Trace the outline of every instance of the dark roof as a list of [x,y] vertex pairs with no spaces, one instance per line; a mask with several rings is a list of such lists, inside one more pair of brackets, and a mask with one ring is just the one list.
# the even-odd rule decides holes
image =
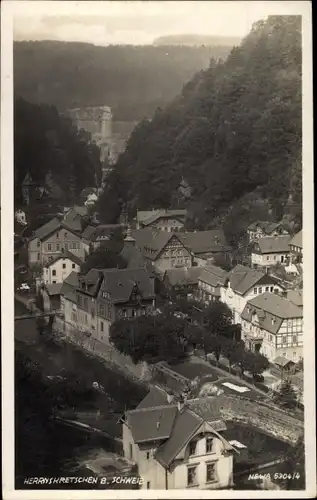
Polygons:
[[302,230],[301,230],[290,240],[289,244],[295,246],[302,248],[303,248],[302,241]]
[[80,195],[81,198],[85,198],[85,200],[89,196],[93,194],[96,194],[97,190],[95,187],[88,187],[83,189]]
[[96,226],[90,225],[88,225],[84,230],[82,233],[82,238],[83,238],[89,241],[91,240],[91,236],[92,236],[96,229]]
[[111,295],[111,299],[113,303],[126,302],[129,300],[134,287],[136,286],[143,299],[155,299],[154,283],[154,279],[150,274],[150,273],[143,268],[137,269],[111,269],[102,271],[104,279],[100,290],[107,292]]
[[41,240],[48,236],[50,234],[57,230],[61,227],[61,221],[56,217],[55,217],[39,228],[35,231],[33,236],[32,236],[31,240],[37,238]]
[[177,414],[177,405],[168,405],[152,408],[139,409],[126,412],[127,425],[131,431],[135,443],[139,443],[153,441],[168,439],[170,437],[175,418]]
[[267,234],[269,235],[275,230],[279,227],[280,227],[280,223],[276,223],[268,221],[257,221],[252,223],[248,226],[248,230],[253,231],[254,231],[258,228],[259,228]]
[[68,259],[77,264],[80,266],[83,264],[83,260],[79,257],[71,252],[67,250],[65,250],[65,251],[58,255],[47,263],[44,267],[49,267],[57,262],[58,260],[63,259]]
[[301,307],[303,306],[303,294],[302,290],[288,290],[287,293],[287,299],[296,305],[296,306]]
[[230,249],[227,243],[224,233],[222,229],[213,230],[192,232],[179,233],[179,237],[183,242],[184,246],[188,248],[195,254],[199,254],[211,252],[211,253],[216,252],[226,251]]
[[81,232],[82,228],[83,215],[80,214],[73,208],[65,215],[63,220],[62,223],[70,229],[76,232]]
[[272,236],[260,238],[255,245],[258,245],[261,253],[264,254],[268,253],[289,252],[289,246],[291,237],[288,235],[282,235],[278,236]]
[[284,367],[288,365],[293,364],[293,365],[296,364],[292,361],[283,356],[278,356],[273,362],[273,363],[282,367]]
[[229,272],[229,279],[231,288],[236,292],[243,295],[251,288],[261,279],[265,276],[264,272],[259,270],[255,270],[239,264]]
[[145,266],[145,260],[142,253],[140,249],[135,246],[131,244],[124,244],[124,245],[119,255],[126,261],[127,265],[126,269],[132,269],[141,268]]
[[167,397],[167,393],[162,389],[157,386],[155,386],[151,388],[149,392],[137,407],[137,409],[156,407],[158,406],[165,405],[168,403]]
[[97,242],[107,240],[109,240],[116,229],[122,229],[124,225],[118,224],[113,224],[111,225],[100,225],[96,227],[95,226],[93,231],[91,230],[92,226],[88,226],[83,233],[82,236],[86,239],[92,242]]
[[197,266],[192,267],[188,267],[169,269],[166,271],[165,276],[171,286],[193,284],[197,284],[202,271],[202,269]]
[[60,295],[63,284],[62,281],[61,283],[57,283],[49,284],[45,285],[47,292],[49,296]]
[[190,409],[204,420],[210,424],[217,431],[226,429],[226,425],[223,420],[220,412],[220,408],[216,398],[217,397],[211,396],[210,397],[200,398],[189,400],[187,403]]
[[180,233],[174,234],[176,233],[159,230],[143,229],[138,230],[133,230],[131,233],[136,242],[136,244],[141,250],[147,258],[151,260],[155,260],[159,255],[163,249],[172,238],[176,238],[182,246],[183,243],[180,237]]
[[215,287],[224,285],[228,277],[228,272],[217,266],[209,265],[202,268],[201,273],[199,278],[202,282],[206,283]]
[[177,412],[177,416],[174,422],[173,428],[168,440],[159,447],[156,453],[155,458],[165,467],[169,467],[169,466],[176,456],[191,438],[202,424],[203,420],[197,415],[185,407],[182,412]]
[[61,295],[65,296],[66,299],[76,302],[76,288],[78,284],[78,273],[74,271],[67,276],[63,282],[60,292]]

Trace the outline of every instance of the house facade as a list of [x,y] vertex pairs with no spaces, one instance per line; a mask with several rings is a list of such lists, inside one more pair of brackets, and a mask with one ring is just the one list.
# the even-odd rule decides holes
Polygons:
[[272,293],[274,297],[278,293],[282,293],[283,289],[276,279],[268,274],[260,270],[255,270],[238,264],[234,269],[229,272],[225,284],[220,286],[220,300],[228,305],[228,307],[232,310],[234,317],[234,323],[241,323],[241,314],[245,307],[248,301],[266,292]]
[[179,234],[171,233],[159,230],[154,231],[147,229],[142,229],[133,231],[132,232],[132,236],[135,240],[137,247],[139,247],[144,257],[148,262],[152,268],[162,275],[169,269],[192,266],[192,256],[190,250],[186,248],[179,236]]
[[197,300],[198,300],[206,305],[210,305],[215,302],[221,300],[221,287],[225,286],[228,278],[228,272],[216,266],[210,265],[203,268],[201,268],[201,272],[198,281],[198,285],[195,296]]
[[203,418],[195,412],[190,402],[167,402],[155,406],[150,394],[144,401],[150,396],[149,406],[141,402],[140,406],[134,410],[126,412],[122,425],[124,456],[137,465],[139,474],[143,479],[142,489],[191,489],[212,489],[229,488],[233,486],[233,456],[235,452],[234,447],[220,434],[227,427],[217,414]]
[[65,322],[75,329],[103,342],[109,342],[109,330],[112,323],[119,319],[136,317],[153,313],[155,305],[154,278],[144,269],[119,269],[100,270],[92,269],[84,276],[79,277],[77,286],[67,292],[64,297]]
[[199,279],[201,273],[201,269],[197,267],[184,267],[182,268],[170,269],[166,271],[163,279],[163,283],[169,295],[178,298],[192,298],[196,295]]
[[270,236],[289,235],[288,231],[279,223],[275,223],[267,221],[257,221],[249,225],[247,229],[248,239],[249,237],[249,243],[256,241],[261,238],[265,237]]
[[135,221],[136,221],[136,229],[148,228],[151,229],[157,229],[169,232],[177,232],[182,230],[184,226],[185,221],[187,214],[187,210],[179,210],[157,209],[159,210],[145,211],[138,211]]
[[302,234],[302,230],[301,230],[291,239],[289,244],[290,252],[290,259],[291,263],[293,263],[298,264],[296,263],[302,264],[303,262],[303,251]]
[[56,218],[50,221],[36,231],[28,243],[28,258],[30,266],[37,264],[43,266],[53,259],[65,252],[69,251],[84,261],[86,255],[82,244],[82,240],[80,234],[71,229]]
[[212,264],[215,258],[220,257],[225,260],[230,261],[231,255],[231,248],[227,243],[224,233],[222,229],[212,229],[214,230],[187,232],[180,233],[179,237],[183,243],[191,252],[193,256],[193,264],[199,266],[204,266],[210,263]]
[[283,235],[281,236],[264,237],[253,243],[251,255],[251,259],[252,267],[257,268],[262,268],[269,267],[273,266],[277,264],[287,265],[289,262],[289,256],[290,250],[289,246],[290,240],[290,235]]
[[79,272],[81,266],[84,262],[80,258],[68,251],[66,251],[62,254],[58,255],[53,259],[48,262],[44,265],[42,273],[42,282],[47,285],[50,284],[61,283],[68,277],[71,272]]
[[271,363],[276,359],[281,357],[296,363],[303,357],[303,309],[286,298],[269,293],[265,293],[253,299],[248,301],[242,313],[242,338],[249,349],[260,352],[268,358]]

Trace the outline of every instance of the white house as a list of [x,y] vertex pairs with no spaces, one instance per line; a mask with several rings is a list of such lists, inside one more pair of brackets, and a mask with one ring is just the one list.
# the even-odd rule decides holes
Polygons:
[[247,229],[247,233],[249,237],[249,241],[250,243],[264,237],[270,236],[287,235],[290,233],[286,230],[281,223],[277,223],[266,221],[256,221],[249,225]]
[[124,457],[138,465],[138,473],[143,479],[142,489],[199,489],[212,489],[229,488],[233,486],[233,456],[236,452],[235,448],[221,434],[227,427],[217,411],[210,408],[209,413],[205,410],[204,417],[198,412],[196,400],[189,400],[185,402],[174,402],[171,397],[155,386],[136,409],[126,412],[122,425]]
[[238,265],[229,272],[225,284],[220,287],[220,300],[228,305],[234,315],[234,323],[241,323],[241,314],[244,309],[247,302],[257,296],[265,292],[276,293],[281,293],[283,289],[276,279],[263,271],[249,268],[241,265]]
[[251,259],[252,267],[256,268],[259,267],[261,268],[268,267],[275,265],[278,263],[284,265],[288,264],[288,259],[290,251],[289,245],[291,237],[288,235],[282,235],[280,236],[264,237],[257,240],[253,245],[251,255]]
[[276,358],[283,357],[297,364],[303,356],[303,309],[285,297],[283,297],[269,293],[265,293],[253,299],[248,301],[241,315],[242,321],[242,338],[249,349],[258,351],[264,355],[273,363]]
[[303,263],[303,251],[302,234],[302,230],[301,230],[291,239],[289,243],[290,251],[290,259],[292,263]]
[[155,229],[159,229],[165,231],[172,232],[176,232],[180,231],[184,227],[184,223],[187,215],[187,210],[179,209],[156,209],[158,210],[146,211],[137,211],[137,215],[135,219],[136,225],[136,229],[148,228]]
[[85,204],[86,208],[87,207],[93,206],[96,203],[98,199],[98,195],[95,193],[91,193],[93,194],[90,194],[84,204]]
[[66,251],[62,254],[57,256],[46,264],[43,268],[42,275],[42,282],[47,285],[58,283],[62,283],[69,275],[72,272],[79,272],[81,266],[83,262],[80,258],[70,252]]

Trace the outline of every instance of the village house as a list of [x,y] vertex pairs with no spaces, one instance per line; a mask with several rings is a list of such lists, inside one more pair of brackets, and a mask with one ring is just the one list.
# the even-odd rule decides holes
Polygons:
[[102,270],[92,269],[84,276],[79,276],[77,286],[67,291],[64,296],[64,311],[66,324],[75,329],[85,333],[95,339],[105,342],[109,342],[109,329],[112,323],[119,319],[126,318],[131,318],[152,313],[155,306],[154,279],[145,269],[112,269]]
[[234,317],[234,323],[241,323],[241,314],[244,309],[247,302],[255,297],[269,291],[275,298],[277,293],[282,293],[284,289],[275,278],[262,271],[249,268],[241,265],[238,265],[228,273],[228,276],[224,285],[220,287],[220,291],[221,301],[225,303],[232,310]]
[[196,292],[196,299],[202,302],[206,305],[210,305],[215,302],[221,299],[221,287],[224,287],[228,279],[228,272],[219,267],[211,265],[209,265],[198,269],[202,269],[198,280],[198,286]]
[[82,239],[84,248],[87,253],[94,251],[101,247],[104,242],[111,240],[115,232],[124,232],[126,228],[125,226],[121,224],[96,225],[88,224],[82,233]]
[[249,225],[247,229],[247,233],[249,238],[249,242],[252,243],[260,238],[274,236],[285,235],[289,235],[289,233],[281,223],[277,223],[266,221],[256,221]]
[[168,292],[169,296],[173,296],[176,298],[186,298],[190,299],[193,298],[196,292],[199,280],[199,276],[201,275],[202,269],[198,267],[185,267],[172,269],[167,270],[164,275],[163,282],[165,288]]
[[84,261],[74,254],[66,250],[62,254],[58,255],[44,265],[42,275],[42,282],[47,285],[52,284],[58,283],[62,283],[72,271],[79,272],[82,265]]
[[177,232],[181,231],[184,227],[185,220],[187,215],[187,210],[179,209],[157,209],[159,210],[145,211],[138,211],[135,219],[136,225],[136,229],[148,228],[149,229],[159,229],[164,231],[173,232]]
[[277,358],[282,357],[296,363],[302,359],[303,355],[303,309],[292,302],[285,297],[269,293],[265,293],[255,298],[249,300],[245,306],[241,316],[242,320],[242,338],[249,349],[258,351],[264,355],[273,363]]
[[301,230],[291,239],[289,243],[290,253],[290,259],[291,263],[296,264],[302,264],[303,262],[303,253],[302,234],[302,230]]
[[171,233],[167,231],[144,229],[133,230],[131,235],[136,240],[136,245],[141,251],[144,257],[148,262],[151,268],[156,270],[159,273],[164,274],[166,270],[178,267],[192,267],[192,256],[190,250],[185,246],[180,237],[180,233]]
[[187,232],[180,233],[179,236],[185,247],[189,249],[193,256],[193,264],[202,267],[213,263],[215,258],[220,257],[229,261],[231,248],[227,243],[223,230],[219,229],[214,230]]
[[255,242],[254,242],[252,246],[251,257],[251,261],[252,267],[256,268],[258,267],[263,268],[273,266],[279,263],[283,265],[287,265],[289,261],[289,254],[290,250],[289,245],[291,237],[288,235],[284,235],[280,236],[264,237]]
[[125,412],[122,422],[122,429],[124,457],[138,465],[138,473],[143,479],[142,489],[214,489],[229,488],[233,486],[233,455],[237,452],[234,447],[221,433],[226,430],[226,425],[217,410],[205,405],[203,411],[197,400],[187,401],[174,401],[173,397],[157,387],[153,387],[136,409]]
[[51,260],[60,255],[65,251],[69,251],[83,260],[85,259],[86,255],[83,247],[80,233],[70,227],[65,221],[61,221],[56,217],[36,230],[28,242],[28,259],[30,267],[31,267],[37,264],[43,266]]
[[44,312],[59,311],[61,306],[61,295],[62,283],[56,283],[52,284],[43,284],[40,290],[40,294],[42,295]]

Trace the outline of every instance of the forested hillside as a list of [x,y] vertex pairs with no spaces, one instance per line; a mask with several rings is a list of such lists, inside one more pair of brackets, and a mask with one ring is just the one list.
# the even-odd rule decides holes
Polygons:
[[161,46],[110,46],[102,47],[84,43],[73,43],[50,41],[40,42],[14,42],[14,73],[15,95],[35,103],[45,103],[54,105],[61,111],[71,107],[75,107],[109,105],[112,109],[115,120],[132,121],[141,119],[145,116],[151,117],[157,106],[163,106],[179,93],[183,84],[191,78],[196,71],[207,68],[211,57],[217,59],[226,57],[232,48],[228,45],[213,47]]
[[199,35],[193,34],[182,34],[178,35],[169,35],[160,37],[154,40],[153,45],[159,46],[160,45],[182,45],[197,46],[201,45],[217,47],[218,46],[226,46],[231,47],[238,45],[241,41],[238,37],[218,36]]
[[53,180],[64,192],[67,200],[72,193],[74,197],[78,196],[82,189],[88,186],[94,186],[99,183],[101,178],[100,153],[98,148],[94,144],[88,145],[85,139],[72,124],[70,120],[60,115],[53,106],[32,104],[21,99],[16,99],[14,109],[14,155],[15,177],[15,189],[16,201],[20,201],[21,193],[21,184],[28,171],[34,181],[44,186],[46,176],[50,172]]
[[[181,93],[163,109],[158,109],[151,121],[143,120],[135,129],[128,143],[126,151],[119,159],[115,171],[109,179],[108,187],[101,201],[102,211],[110,221],[111,215],[119,213],[122,203],[126,203],[131,215],[138,209],[149,209],[153,207],[167,207],[184,204],[189,208],[196,226],[204,227],[216,224],[230,215],[230,224],[235,226],[235,216],[231,210],[237,205],[237,223],[242,211],[253,213],[252,204],[263,203],[255,216],[261,212],[274,219],[281,219],[289,203],[294,203],[297,220],[300,224],[301,205],[301,18],[292,16],[272,17],[255,24],[250,33],[238,47],[234,48],[225,62],[211,61],[209,68],[196,74],[184,87]],[[177,189],[183,177],[191,187],[191,198],[186,202],[179,198]]]

